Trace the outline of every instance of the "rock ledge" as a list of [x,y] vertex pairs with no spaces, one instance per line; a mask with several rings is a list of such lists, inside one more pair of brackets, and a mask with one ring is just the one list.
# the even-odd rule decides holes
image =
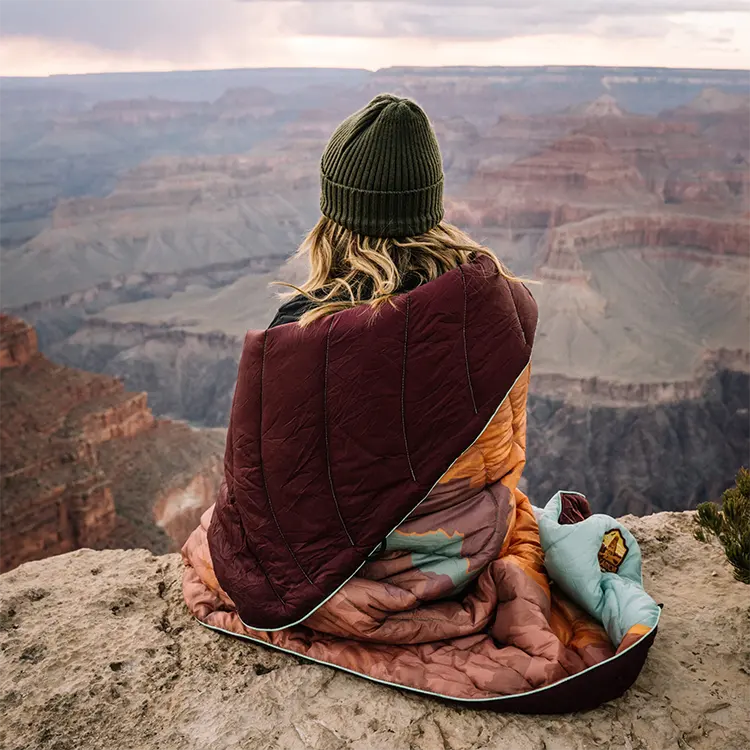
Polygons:
[[205,630],[189,618],[181,600],[179,555],[157,557],[145,551],[80,551],[24,565],[2,577],[0,606],[0,746],[6,750],[116,748],[291,750],[583,750],[602,747],[612,750],[741,750],[750,746],[750,720],[746,711],[750,685],[750,597],[745,586],[733,580],[719,548],[702,546],[691,538],[692,513],[666,513],[624,520],[642,543],[647,588],[665,607],[660,631],[640,679],[623,699],[584,714],[556,717],[504,715],[453,707],[391,689]]

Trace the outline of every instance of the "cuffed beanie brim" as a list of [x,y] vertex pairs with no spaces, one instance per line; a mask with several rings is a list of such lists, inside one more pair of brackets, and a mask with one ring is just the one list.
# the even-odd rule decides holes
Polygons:
[[430,186],[410,191],[377,191],[354,188],[334,182],[322,174],[321,179],[321,209],[323,214],[339,224],[355,232],[369,236],[386,237],[402,237],[423,234],[441,222],[444,214],[442,196],[443,190],[443,179]]

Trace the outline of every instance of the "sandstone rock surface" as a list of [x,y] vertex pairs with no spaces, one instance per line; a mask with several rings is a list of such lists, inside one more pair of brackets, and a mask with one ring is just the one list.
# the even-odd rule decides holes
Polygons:
[[2,424],[0,428],[0,487],[3,495],[0,516],[0,570],[8,570],[22,563],[85,547],[146,547],[159,553],[179,548],[204,509],[212,503],[221,479],[222,435],[209,430],[197,432],[185,423],[153,419],[145,393],[127,392],[119,379],[70,368],[51,362],[37,350],[35,330],[19,319],[4,315],[0,317],[0,400],[2,404]]
[[38,351],[37,335],[33,328],[21,320],[7,315],[0,315],[0,369],[5,369],[19,367],[27,363]]
[[620,700],[580,715],[543,717],[496,714],[448,705],[402,692],[203,629],[188,616],[181,598],[179,556],[155,557],[144,551],[80,551],[23,566],[3,576],[0,609],[0,701],[4,717],[0,729],[0,745],[7,750],[117,748],[288,750],[585,750],[592,748],[622,750],[742,750],[750,745],[750,720],[746,711],[750,685],[750,601],[745,586],[733,580],[719,548],[701,545],[692,538],[692,513],[676,513],[624,519],[642,543],[647,590],[665,606],[659,634],[637,684]]
[[715,257],[730,255],[745,256],[750,255],[750,222],[746,219],[716,219],[708,217],[671,213],[634,214],[630,213],[608,213],[553,229],[547,237],[547,256],[545,266],[557,269],[576,270],[580,267],[579,254],[615,248],[686,248],[680,254],[698,262],[710,261],[697,255],[689,256],[687,249],[701,249]]
[[600,190],[611,188],[618,192],[617,200],[624,203],[630,198],[629,191],[643,189],[643,179],[636,168],[625,162],[619,154],[613,153],[605,139],[577,133],[554,142],[548,149],[524,159],[518,160],[508,167],[494,173],[486,166],[479,164],[479,180],[490,182],[506,180],[521,188],[531,185],[548,193],[561,189],[567,199],[578,197],[577,193],[589,189]]

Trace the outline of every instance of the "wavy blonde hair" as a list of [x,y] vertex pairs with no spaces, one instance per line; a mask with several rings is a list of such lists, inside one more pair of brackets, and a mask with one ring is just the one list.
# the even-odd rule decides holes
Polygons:
[[435,279],[447,271],[481,256],[489,257],[501,276],[512,281],[520,281],[500,261],[491,250],[476,242],[454,225],[442,222],[422,235],[404,238],[386,238],[370,237],[353,232],[325,217],[321,218],[299,246],[297,256],[309,256],[310,272],[307,280],[300,286],[280,281],[274,284],[288,287],[317,304],[314,308],[304,313],[299,322],[301,327],[327,315],[362,304],[368,304],[375,308],[389,302],[402,291],[407,281],[416,286]]

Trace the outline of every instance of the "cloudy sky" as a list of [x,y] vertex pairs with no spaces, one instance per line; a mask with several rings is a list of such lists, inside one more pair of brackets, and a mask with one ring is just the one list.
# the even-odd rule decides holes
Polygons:
[[346,3],[332,0],[0,0],[0,73],[10,75],[280,66],[359,67],[373,69],[395,65],[520,65],[567,64],[723,68],[750,67],[750,0],[350,0]]

